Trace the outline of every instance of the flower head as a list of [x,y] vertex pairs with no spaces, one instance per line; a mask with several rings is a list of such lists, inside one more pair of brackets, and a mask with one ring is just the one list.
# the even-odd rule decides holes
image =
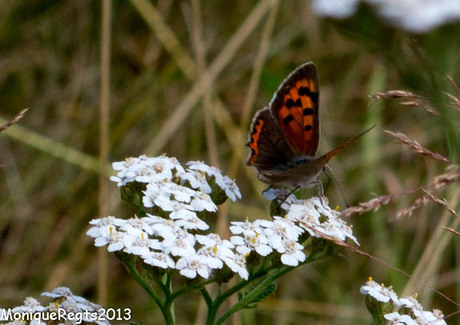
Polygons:
[[[13,308],[13,312],[18,313],[29,313],[42,312],[46,310],[46,308],[42,306],[39,302],[39,301],[32,297],[27,297],[24,301],[24,305]],[[0,319],[0,321],[5,319]]]
[[282,245],[278,252],[282,253],[281,258],[281,262],[286,265],[293,266],[297,266],[301,262],[305,261],[306,256],[303,252],[304,247],[300,244],[293,240],[285,239],[282,241]]
[[180,274],[191,279],[196,278],[197,274],[206,279],[210,276],[211,268],[208,264],[209,260],[199,255],[188,255],[179,259],[176,265],[176,269],[180,270]]
[[391,322],[391,324],[398,325],[416,325],[420,324],[409,315],[402,315],[397,312],[393,312],[391,313],[383,315],[385,319]]
[[[377,304],[374,308],[374,312],[382,313],[386,310],[398,310],[381,315],[392,324],[436,324],[441,325],[446,324],[444,320],[444,316],[441,311],[436,309],[432,312],[424,310],[422,305],[416,300],[416,295],[400,299],[391,287],[386,287],[382,284],[378,284],[370,278],[360,290],[363,295],[371,296]],[[385,304],[387,308],[384,307]]]
[[242,255],[245,256],[249,254],[253,251],[257,252],[260,256],[266,256],[270,254],[273,250],[270,246],[267,237],[262,233],[257,233],[245,232],[243,237],[239,236],[232,236],[231,241],[236,247],[236,251]]
[[299,203],[291,204],[286,219],[298,223],[299,227],[305,230],[313,237],[321,237],[322,234],[344,241],[348,238],[352,240],[359,245],[358,241],[352,232],[352,228],[346,224],[344,220],[339,217],[340,213],[336,210],[332,210],[327,204],[327,199],[323,197],[323,198],[314,197],[307,200],[302,201]]
[[56,301],[59,299],[59,304],[50,304],[48,308],[50,312],[58,308],[63,309],[67,312],[75,312],[83,314],[83,321],[88,323],[105,324],[110,324],[107,320],[98,318],[97,320],[91,318],[89,314],[83,312],[92,312],[100,310],[101,306],[97,304],[91,302],[79,296],[73,294],[69,288],[63,287],[59,287],[50,292],[44,292],[40,295],[49,297]]
[[[135,208],[140,206],[140,198],[145,209],[151,209],[159,215],[150,214],[145,210],[137,213],[144,217],[125,220],[109,217],[91,221],[92,228],[87,233],[95,239],[95,246],[107,246],[109,251],[118,251],[139,257],[145,263],[161,269],[173,268],[179,270],[182,275],[189,278],[201,277],[208,278],[214,270],[227,267],[242,278],[247,279],[249,275],[246,265],[246,257],[253,252],[261,256],[267,256],[276,251],[279,255],[282,264],[293,266],[297,266],[305,260],[304,246],[298,242],[304,232],[309,232],[311,236],[321,237],[324,233],[328,239],[332,236],[344,241],[347,237],[356,240],[347,224],[338,218],[338,212],[331,210],[327,204],[327,199],[312,198],[308,200],[298,200],[293,193],[285,189],[269,189],[263,193],[267,197],[282,198],[281,208],[286,212],[286,217],[274,216],[272,221],[260,219],[254,221],[232,222],[230,229],[233,235],[229,240],[222,239],[217,234],[205,233],[210,227],[201,217],[205,211],[212,212],[218,210],[215,202],[222,202],[225,196],[234,201],[242,196],[233,180],[223,175],[220,170],[198,161],[188,163],[185,170],[176,159],[163,156],[152,158],[141,156],[137,158],[130,158],[125,161],[113,163],[113,168],[119,172],[110,179],[125,187],[126,199],[135,198]],[[142,186],[130,186],[132,182],[142,183]],[[212,192],[217,189],[217,196]],[[131,196],[136,191],[140,194]]]
[[[107,225],[103,222],[99,222],[101,219],[97,220],[93,220],[94,224],[98,225],[88,230],[87,234],[95,238],[95,246],[99,247],[108,245],[108,251],[112,252],[121,250],[125,247],[129,247],[136,236],[132,236],[123,231],[119,231],[117,226],[115,224],[111,224]],[[117,224],[122,224],[121,222],[117,222]]]
[[386,287],[382,284],[380,285],[371,279],[365,283],[367,284],[362,286],[360,290],[361,294],[370,296],[380,302],[386,303],[392,301],[394,304],[399,306],[399,299],[397,295],[393,290],[392,287]]
[[460,2],[455,0],[400,0],[396,1],[386,0],[313,0],[313,8],[318,15],[339,19],[343,19],[352,16],[355,12],[360,2],[366,3],[374,8],[383,19],[396,26],[415,33],[424,33],[441,25],[460,19]]
[[[237,188],[236,183],[227,176],[222,175],[221,171],[215,167],[209,166],[199,161],[192,161],[187,163],[189,171],[201,172],[204,173],[210,177],[214,179],[214,181],[221,189],[225,191],[226,196],[232,201],[236,201],[237,198],[241,198],[241,194],[238,187]],[[196,175],[200,173],[195,173]]]
[[[73,294],[69,288],[63,287],[59,287],[49,292],[43,292],[40,296],[49,297],[55,301],[47,306],[42,306],[39,301],[31,297],[26,298],[23,305],[12,308],[11,312],[23,314],[26,313],[34,314],[30,322],[27,319],[15,320],[7,324],[19,324],[43,325],[48,324],[43,321],[48,313],[55,313],[60,310],[59,314],[62,315],[62,310],[64,310],[68,316],[69,312],[81,314],[82,318],[81,321],[87,324],[93,323],[100,324],[111,324],[101,315],[97,319],[89,317],[91,314],[85,312],[94,312],[100,310],[102,307],[79,296]],[[0,321],[7,321],[7,319],[0,317]],[[68,323],[66,319],[66,324],[74,323],[69,319]],[[0,308],[0,315],[5,309]]]
[[171,268],[171,269],[175,268],[175,263],[173,259],[169,255],[162,252],[148,252],[148,253],[142,256],[144,262],[155,267],[160,267],[158,268],[166,269]]
[[234,245],[230,241],[226,240],[222,240],[218,234],[209,233],[206,236],[202,235],[196,235],[197,241],[201,244],[203,248],[207,248],[211,251],[211,255],[223,260],[227,258],[233,258],[235,254],[233,251]]
[[239,273],[238,274],[242,279],[247,280],[249,276],[249,273],[246,267],[246,257],[240,254],[236,253],[231,257],[223,259],[224,263],[235,273]]

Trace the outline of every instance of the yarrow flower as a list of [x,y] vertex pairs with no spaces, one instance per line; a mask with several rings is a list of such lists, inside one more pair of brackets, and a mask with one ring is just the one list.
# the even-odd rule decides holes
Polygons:
[[105,218],[93,220],[89,223],[96,226],[92,228],[86,234],[95,238],[95,246],[99,247],[108,245],[108,251],[111,252],[115,251],[119,251],[126,247],[130,246],[135,237],[124,232],[117,231],[117,228],[119,228],[126,223],[126,220],[118,219],[114,217],[110,216]]
[[391,286],[386,288],[383,284],[381,286],[370,278],[366,284],[359,289],[362,295],[368,295],[372,297],[376,300],[380,302],[387,303],[391,301],[394,305],[398,306],[400,305],[398,296],[393,290]]
[[291,204],[286,218],[299,224],[298,225],[314,237],[321,237],[322,234],[330,236],[344,242],[348,238],[354,241],[358,246],[359,244],[355,236],[353,236],[351,227],[347,225],[345,221],[339,217],[340,213],[336,210],[332,210],[327,204],[327,199],[324,197],[320,198],[316,197],[297,203]]
[[343,220],[339,218],[339,212],[331,209],[327,204],[327,198],[322,198],[314,197],[307,200],[300,200],[284,189],[269,189],[264,192],[264,196],[271,199],[276,198],[284,198],[280,207],[287,212],[285,218],[278,216],[273,216],[274,221],[262,220],[257,220],[251,223],[248,219],[243,222],[232,222],[230,230],[235,236],[231,236],[231,241],[236,247],[237,252],[243,255],[247,255],[254,251],[261,256],[265,256],[275,251],[281,254],[281,262],[286,265],[295,266],[304,261],[306,257],[303,252],[304,246],[297,241],[303,233],[308,232],[309,235],[315,237],[324,237],[328,236],[344,242],[348,238],[352,240],[359,245],[357,239],[353,236],[351,228]]
[[281,260],[284,265],[297,266],[299,262],[305,261],[305,255],[302,251],[304,247],[296,241],[298,239],[303,230],[292,222],[283,218],[275,216],[274,221],[262,220],[239,222],[232,222],[230,229],[232,233],[240,236],[235,236],[231,237],[231,241],[236,247],[237,252],[243,255],[247,255],[254,251],[263,257],[275,250],[281,254]]
[[189,210],[198,212],[206,210],[212,212],[217,210],[216,206],[209,196],[212,192],[210,183],[214,183],[224,192],[227,197],[234,201],[242,196],[234,181],[223,175],[217,168],[208,166],[202,162],[189,162],[186,171],[175,158],[170,158],[163,155],[158,157],[151,158],[146,156],[141,156],[137,158],[129,158],[121,162],[115,162],[112,164],[114,169],[118,171],[117,176],[111,176],[110,180],[116,182],[119,187],[127,186],[130,183],[135,182],[146,184],[142,199],[144,207],[151,208],[156,206],[165,211],[173,211],[175,203],[180,202],[188,205]]
[[[365,285],[360,288],[360,292],[370,298],[368,305],[369,310],[373,313],[383,313],[382,316],[393,324],[404,324],[408,325],[415,324],[431,324],[442,325],[447,323],[443,320],[444,316],[440,310],[434,309],[432,312],[424,310],[422,305],[416,300],[416,295],[403,298],[399,298],[397,294],[393,291],[392,287],[386,287],[382,284],[380,285],[370,278]],[[388,305],[387,308],[383,307],[384,304]],[[396,309],[399,311],[392,311]]]
[[281,258],[281,262],[286,265],[293,266],[297,266],[299,263],[304,261],[306,257],[302,250],[305,248],[302,245],[293,240],[283,239],[282,244],[277,250],[280,253],[282,253]]
[[[227,176],[222,175],[221,171],[215,167],[209,166],[199,161],[192,161],[187,163],[189,170],[196,171],[200,171],[213,178],[215,182],[221,189],[225,191],[226,196],[231,200],[234,201],[241,198],[241,194],[235,182]],[[199,175],[199,172],[194,175]]]
[[243,279],[248,279],[249,273],[246,267],[246,257],[251,254],[266,256],[276,252],[282,264],[294,267],[305,261],[304,246],[298,241],[308,235],[318,237],[322,234],[344,241],[349,238],[357,242],[349,226],[342,220],[338,218],[338,212],[328,208],[326,199],[312,198],[308,200],[299,200],[290,191],[283,189],[272,189],[264,191],[264,196],[272,199],[282,197],[281,208],[286,212],[284,217],[274,215],[273,220],[235,221],[231,223],[230,230],[232,234],[230,240],[222,239],[217,234],[205,233],[210,227],[202,218],[205,212],[214,212],[218,209],[212,198],[216,190],[232,200],[242,197],[235,183],[216,168],[197,161],[188,162],[184,169],[176,159],[163,156],[152,158],[142,156],[138,158],[130,158],[123,162],[115,162],[112,167],[119,172],[110,178],[121,187],[140,194],[142,207],[138,213],[144,217],[124,220],[111,216],[91,221],[92,226],[86,233],[95,239],[95,246],[107,246],[108,251],[137,256],[145,263],[160,270],[177,269],[182,276],[192,279],[198,276],[206,279],[223,268],[238,274]]
[[263,233],[253,232],[255,233],[248,232],[243,233],[243,237],[239,236],[235,236],[231,237],[231,241],[236,247],[236,251],[242,255],[245,256],[253,251],[257,252],[260,256],[266,256],[270,254],[273,250],[270,246],[267,238]]
[[207,279],[210,275],[211,269],[207,263],[207,259],[200,257],[202,256],[194,255],[190,255],[180,258],[176,264],[176,269],[180,270],[180,274],[186,277],[191,279],[195,278],[198,274],[202,277]]
[[[37,299],[30,297],[26,298],[23,305],[12,308],[11,312],[15,314],[22,314],[22,320],[18,321],[14,321],[7,324],[20,324],[43,325],[47,324],[46,320],[52,319],[51,315],[47,316],[49,313],[53,313],[52,317],[56,317],[56,315],[60,315],[57,321],[65,321],[65,323],[72,323],[72,319],[65,320],[64,317],[79,315],[85,324],[110,324],[108,320],[98,312],[102,307],[83,298],[73,294],[69,288],[65,287],[59,287],[50,292],[43,292],[40,296],[52,298],[53,302],[43,306]],[[4,309],[0,308],[0,315],[5,316],[9,313]],[[8,319],[3,319],[0,316],[0,321],[8,321]],[[98,317],[94,317],[96,312]]]
[[319,15],[339,19],[347,18],[354,14],[360,2],[365,3],[373,7],[383,19],[387,20],[406,30],[417,33],[423,33],[433,29],[441,25],[460,19],[460,2],[456,0],[401,0],[397,1],[387,0],[313,0],[313,9]]
[[384,317],[385,319],[391,322],[391,324],[412,325],[418,325],[420,324],[409,315],[402,315],[397,312],[393,312],[391,313],[385,314]]
[[120,162],[114,162],[112,165],[114,169],[120,171],[116,176],[111,176],[110,180],[115,181],[119,187],[125,185],[130,182],[136,181],[142,183],[151,183],[153,178],[159,181],[163,181],[167,179],[171,180],[173,176],[173,171],[176,175],[180,175],[185,172],[185,171],[176,158],[170,158],[165,156],[161,156],[152,158],[143,155],[137,158],[128,158],[124,161]]
[[[46,312],[47,308],[41,305],[39,301],[32,297],[28,297],[24,300],[24,304],[22,306],[14,307],[12,310],[13,313],[23,314],[25,313],[29,314],[40,313]],[[0,309],[0,315],[8,315],[5,313],[1,313],[3,309]],[[0,321],[5,321],[8,319],[2,319],[0,316]],[[35,324],[45,324],[42,322],[38,322]]]

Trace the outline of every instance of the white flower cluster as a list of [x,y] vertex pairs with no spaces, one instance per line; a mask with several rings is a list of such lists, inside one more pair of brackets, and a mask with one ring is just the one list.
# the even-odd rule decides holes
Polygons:
[[201,162],[188,162],[186,171],[175,158],[163,156],[152,158],[141,156],[137,158],[130,158],[123,162],[115,162],[112,167],[120,173],[110,178],[120,186],[124,186],[131,182],[146,183],[146,189],[143,193],[143,204],[145,208],[157,207],[169,215],[169,220],[149,213],[145,218],[119,219],[111,217],[90,221],[95,226],[86,233],[95,239],[95,246],[108,246],[108,251],[121,251],[141,257],[146,264],[165,269],[171,268],[178,269],[183,276],[194,279],[197,275],[207,279],[213,270],[223,268],[224,264],[245,279],[249,278],[245,265],[245,257],[233,252],[234,245],[227,240],[222,240],[218,234],[199,235],[190,233],[209,229],[209,225],[197,216],[197,212],[207,211],[213,212],[218,209],[210,196],[212,188],[208,181],[208,177],[233,201],[241,197],[240,191],[233,180],[222,175],[220,171]]
[[328,202],[326,197],[313,197],[307,200],[299,200],[292,194],[283,189],[269,189],[264,192],[264,196],[271,201],[275,198],[285,197],[281,207],[287,212],[286,219],[298,225],[303,231],[307,231],[312,237],[322,237],[327,238],[326,236],[332,237],[343,242],[348,238],[352,240],[359,246],[357,239],[353,236],[352,229],[344,220],[340,218],[340,212],[333,210],[328,206]]
[[[338,212],[330,209],[327,205],[326,198],[322,198],[314,197],[307,200],[297,200],[293,194],[288,196],[284,201],[282,206],[287,212],[286,217],[273,216],[274,221],[262,220],[260,219],[253,222],[232,222],[230,229],[233,234],[238,235],[231,237],[231,241],[236,247],[236,251],[242,255],[246,255],[253,251],[257,252],[260,256],[266,256],[274,251],[274,250],[281,254],[281,262],[286,265],[296,266],[305,260],[304,247],[298,241],[299,237],[307,231],[311,237],[324,237],[328,236],[341,241],[345,241],[347,237],[351,239],[357,244],[359,244],[357,240],[352,234],[352,230],[339,216]],[[264,192],[265,196],[271,199],[277,197],[282,197],[283,189],[271,189]]]
[[392,22],[396,25],[411,32],[422,33],[426,32],[438,26],[460,19],[460,1],[456,0],[400,0],[396,1],[392,0],[313,0],[313,7],[318,15],[341,19],[349,17],[356,11],[359,2],[364,2],[374,7],[383,18]]
[[[213,270],[222,268],[225,264],[234,272],[239,274],[242,278],[247,279],[248,275],[245,265],[245,258],[239,254],[233,252],[234,245],[227,240],[222,240],[219,235],[213,233],[206,235],[195,235],[186,231],[191,228],[188,222],[185,228],[181,221],[169,220],[149,214],[143,218],[134,218],[126,220],[109,217],[94,220],[90,222],[94,227],[87,232],[88,235],[95,238],[95,245],[99,247],[107,245],[109,252],[120,251],[141,257],[145,263],[163,269],[178,269],[183,276],[190,278],[195,278],[197,274],[204,278],[208,278]],[[206,226],[201,228],[210,228],[202,219],[199,220]],[[200,246],[197,250],[196,246]]]
[[[111,324],[101,316],[99,312],[102,307],[79,296],[74,295],[68,287],[59,287],[50,292],[44,292],[40,295],[52,298],[54,301],[47,306],[42,306],[39,301],[31,297],[26,298],[23,305],[11,309],[11,313],[5,309],[0,308],[0,316],[6,316],[12,315],[11,318],[16,318],[16,315],[22,315],[20,320],[15,320],[6,324],[11,324],[23,325],[27,324],[36,325],[47,325],[47,321],[56,320],[73,323],[92,323],[100,325]],[[9,319],[3,319],[0,317],[0,321],[6,321]],[[64,319],[56,319],[56,317],[61,317]]]
[[392,289],[392,287],[386,287],[382,284],[380,285],[370,278],[365,285],[360,288],[360,292],[364,295],[370,296],[380,303],[389,303],[405,313],[401,314],[398,312],[392,312],[384,315],[384,318],[390,322],[390,324],[421,325],[429,324],[432,325],[445,325],[444,316],[440,310],[434,309],[432,312],[424,310],[422,305],[417,300],[415,296],[400,298],[398,296]]
[[[275,251],[281,254],[281,262],[286,265],[296,266],[305,260],[304,247],[298,242],[301,235],[306,232],[315,237],[329,236],[344,241],[349,238],[358,243],[350,228],[338,217],[339,213],[330,209],[324,199],[313,198],[305,201],[298,200],[292,195],[284,201],[283,206],[287,212],[284,218],[275,216],[272,221],[262,220],[239,222],[232,222],[230,229],[233,235],[230,240],[221,239],[219,235],[213,233],[198,234],[209,229],[209,225],[198,216],[197,212],[206,211],[215,211],[217,208],[209,195],[212,191],[212,187],[207,180],[207,175],[231,200],[242,197],[236,184],[214,167],[210,167],[201,162],[189,162],[186,171],[176,159],[164,156],[153,158],[142,156],[113,164],[114,168],[120,172],[110,179],[125,187],[131,182],[146,183],[143,200],[144,208],[155,207],[168,214],[167,218],[147,213],[144,218],[120,219],[111,216],[90,221],[92,228],[86,233],[95,239],[95,246],[108,246],[108,251],[113,252],[118,251],[138,256],[147,264],[164,269],[178,269],[181,275],[190,278],[202,277],[207,279],[216,270],[221,269],[225,266],[244,279],[248,279],[249,274],[246,268],[246,258],[252,251],[264,257]],[[269,190],[265,193],[279,198],[280,190]]]
[[192,161],[188,163],[188,169],[185,170],[176,158],[171,158],[164,156],[150,158],[146,156],[141,156],[137,158],[129,158],[124,161],[113,163],[113,168],[119,171],[117,175],[109,178],[120,187],[134,181],[147,184],[144,192],[143,203],[146,208],[157,206],[165,211],[174,211],[177,216],[184,215],[184,217],[190,216],[190,212],[197,211],[216,211],[217,207],[208,195],[213,191],[206,177],[207,176],[213,179],[216,185],[222,189],[227,197],[233,201],[241,197],[241,193],[233,180],[226,176],[223,176],[217,168],[209,166],[201,162],[196,162]]

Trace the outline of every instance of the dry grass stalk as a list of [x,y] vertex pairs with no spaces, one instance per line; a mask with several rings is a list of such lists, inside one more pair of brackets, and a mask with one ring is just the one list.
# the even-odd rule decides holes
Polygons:
[[414,210],[427,204],[430,200],[442,205],[445,208],[451,213],[456,216],[457,215],[453,209],[446,202],[434,197],[433,193],[436,193],[441,191],[451,184],[459,180],[460,176],[460,169],[458,165],[452,165],[448,167],[448,172],[435,177],[434,181],[424,187],[424,192],[426,193],[423,197],[416,199],[414,203],[410,206],[400,211],[396,215],[397,219],[403,216],[411,216]]
[[451,165],[446,169],[449,171],[436,177],[435,178],[433,182],[427,186],[427,188],[436,193],[444,189],[449,185],[453,183],[458,181],[460,177],[460,166],[458,165]]
[[415,210],[427,204],[430,200],[428,196],[426,195],[424,196],[416,199],[412,205],[397,212],[395,218],[398,219],[404,216],[410,217]]
[[384,99],[401,98],[405,98],[417,100],[423,99],[425,98],[421,96],[405,90],[388,90],[390,91],[383,92],[379,92],[369,95],[370,98],[377,99],[377,100]]
[[429,197],[432,201],[440,205],[445,208],[448,212],[457,217],[458,215],[452,208],[444,197],[441,201],[441,199],[433,195],[427,191],[425,189],[425,192]]
[[452,95],[448,93],[445,94],[452,100],[451,106],[450,107],[455,110],[459,112],[460,112],[460,99],[459,99],[455,96]]
[[449,231],[455,235],[459,236],[460,238],[460,232],[459,232],[452,228],[446,227],[444,226],[443,228],[447,230],[448,231]]
[[[412,205],[398,212],[396,216],[398,218],[402,216],[409,216],[418,208],[427,204],[428,202],[433,201],[439,204],[449,211],[453,215],[458,216],[455,212],[449,205],[446,200],[442,200],[434,196],[434,193],[439,192],[460,178],[460,170],[458,165],[454,165],[452,161],[441,155],[433,152],[425,148],[416,141],[411,139],[402,133],[385,130],[386,133],[392,136],[401,143],[407,145],[418,153],[439,161],[446,162],[450,164],[448,172],[436,177],[433,182],[422,187],[412,190],[390,195],[376,197],[371,200],[346,209],[342,213],[342,217],[347,217],[353,214],[360,214],[372,210],[376,211],[382,206],[387,204],[396,197],[414,193],[419,190],[424,189],[425,195],[416,199]],[[427,99],[411,92],[402,90],[392,90],[385,92],[378,92],[369,96],[377,100],[383,99],[402,98],[410,99],[402,104],[408,106],[419,106],[424,105],[425,109],[432,112],[436,112],[429,104]],[[454,102],[460,109],[460,100],[455,96],[448,94]],[[448,77],[449,81],[456,90],[460,93],[460,89],[455,83],[452,78]]]
[[389,195],[376,197],[369,201],[360,203],[356,206],[353,206],[346,209],[341,213],[341,217],[344,218],[351,216],[349,215],[357,214],[361,214],[365,212],[373,210],[376,211],[382,206],[387,204],[397,195],[391,194]]
[[376,100],[387,99],[399,99],[403,98],[408,100],[400,103],[401,105],[413,107],[421,107],[430,113],[436,115],[440,114],[432,107],[427,98],[405,90],[391,90],[384,92],[377,92],[368,96]]
[[[392,265],[375,256],[372,255],[358,248],[336,238],[332,236],[326,234],[320,231],[313,227],[306,224],[302,224],[318,235],[322,238],[332,242],[337,245],[345,248],[351,251],[376,261],[387,267],[396,271],[412,279],[414,277],[403,270]],[[460,304],[443,293],[426,283],[415,280],[418,282],[423,284],[423,285],[439,295],[456,306],[460,307]],[[448,230],[452,229],[444,227]]]
[[448,81],[456,91],[460,93],[460,87],[457,85],[452,77],[448,75],[447,77],[446,75],[446,78]]
[[377,211],[381,206],[386,205],[395,198],[403,195],[412,194],[420,190],[425,190],[426,195],[418,199],[410,206],[398,212],[396,218],[403,216],[409,216],[418,208],[426,204],[431,200],[443,206],[451,213],[456,216],[457,215],[453,209],[447,204],[447,202],[434,197],[432,193],[437,193],[443,190],[452,183],[459,181],[460,177],[460,166],[456,165],[452,165],[448,167],[448,172],[435,177],[433,182],[422,187],[400,193],[377,197],[367,202],[360,203],[356,206],[349,207],[342,212],[341,217],[344,218],[354,214],[360,214],[372,210]]
[[[457,97],[453,95],[446,92],[444,93],[452,100],[450,108],[454,109],[455,111],[460,112],[460,99]],[[460,93],[460,88],[455,82],[451,76],[446,76],[447,81],[448,81],[455,90],[459,93]]]
[[29,109],[30,108],[26,108],[24,109],[10,121],[2,126],[0,128],[0,132],[2,132],[11,126],[19,121],[25,114]]
[[433,159],[449,163],[453,163],[452,161],[441,155],[437,153],[435,153],[427,149],[422,146],[416,141],[411,139],[404,134],[399,132],[393,132],[388,130],[384,130],[384,132],[392,136],[397,140],[402,143],[407,145],[413,149],[417,152],[421,154],[429,157]]
[[[345,248],[351,251],[378,262],[391,269],[395,270],[400,273],[403,274],[409,278],[413,277],[408,273],[403,270],[392,265],[379,258],[368,253],[337,238],[326,234],[311,226],[305,223],[304,222],[303,226],[310,229],[313,232],[323,239],[330,241],[337,245]],[[435,292],[446,298],[447,300],[452,301],[450,298],[439,292],[435,288],[430,288]],[[458,305],[455,301],[454,304]]]

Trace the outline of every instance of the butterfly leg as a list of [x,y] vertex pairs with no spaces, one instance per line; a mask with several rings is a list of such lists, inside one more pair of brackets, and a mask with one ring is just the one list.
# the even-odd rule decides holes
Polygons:
[[323,172],[323,174],[327,177],[327,181],[326,185],[324,189],[324,194],[326,193],[328,189],[330,184],[331,178],[328,173]]
[[273,185],[269,185],[269,187],[264,190],[263,190],[262,194],[265,198],[266,196],[266,195],[268,192],[269,191],[273,188]]
[[272,216],[275,215],[284,215],[287,211],[288,208],[289,210],[289,203],[293,203],[297,200],[290,199],[288,205],[288,207],[282,207],[283,205],[298,188],[300,188],[299,186],[291,190],[288,193],[286,188],[279,188],[280,192],[279,192],[277,197],[272,200],[270,208],[270,212]]
[[318,191],[318,195],[321,197],[325,196],[324,195],[324,191],[322,182],[320,180],[316,180],[315,179],[314,184],[317,187]]
[[318,189],[318,194],[321,204],[325,207],[323,200],[324,195],[324,191],[322,182],[321,181],[317,179],[314,183]]
[[300,186],[298,186],[296,187],[288,193],[280,203],[281,206],[285,201],[286,201],[288,197],[294,193],[294,192],[300,188]]

